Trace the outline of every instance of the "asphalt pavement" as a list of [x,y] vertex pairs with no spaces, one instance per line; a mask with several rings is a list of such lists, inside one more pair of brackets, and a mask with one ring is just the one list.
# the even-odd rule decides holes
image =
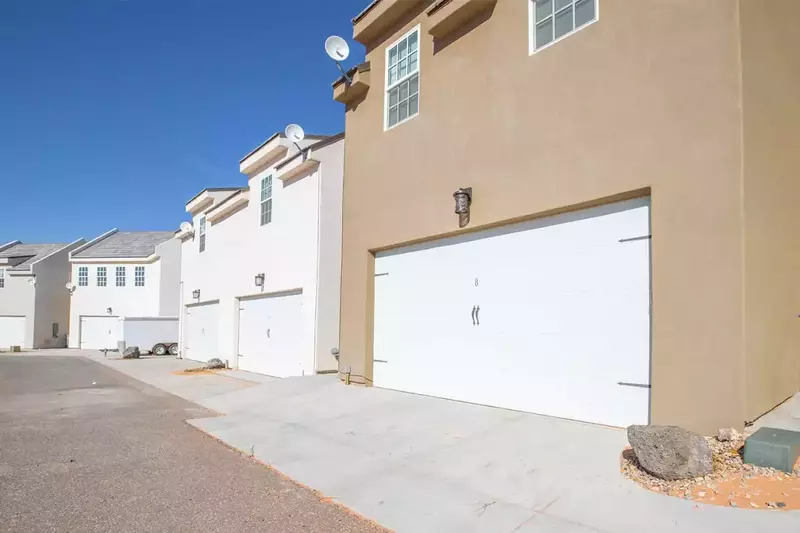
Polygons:
[[0,355],[0,532],[233,532],[376,532],[384,530],[256,462],[185,423],[185,419],[214,416],[212,412],[84,358],[22,355],[18,356]]

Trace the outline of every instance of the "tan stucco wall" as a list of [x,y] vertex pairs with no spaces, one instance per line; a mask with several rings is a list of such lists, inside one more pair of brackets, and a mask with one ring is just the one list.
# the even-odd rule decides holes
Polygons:
[[[369,46],[373,83],[365,99],[347,109],[341,325],[341,371],[352,370],[353,382],[371,376],[373,250],[457,231],[452,194],[459,187],[473,186],[471,230],[637,191],[652,190],[653,280],[652,422],[677,423],[701,431],[743,424],[743,283],[741,131],[738,5],[732,0],[680,0],[660,1],[600,0],[600,21],[529,57],[527,0],[498,0],[491,17],[436,52],[421,11],[397,26],[386,40]],[[420,115],[391,130],[383,132],[384,48],[421,20]]]
[[741,0],[744,143],[744,192],[746,289],[745,293],[746,385],[746,419],[751,420],[797,391],[800,386],[800,228],[800,152],[797,146],[800,124],[800,35],[797,26],[800,16],[800,3],[796,0]]

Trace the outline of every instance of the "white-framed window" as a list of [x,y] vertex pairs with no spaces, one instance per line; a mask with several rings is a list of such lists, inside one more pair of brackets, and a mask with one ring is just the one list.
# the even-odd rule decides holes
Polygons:
[[391,128],[417,115],[419,111],[419,84],[420,62],[419,43],[420,29],[419,25],[386,49],[385,100],[385,129]]
[[264,177],[261,181],[260,212],[260,225],[262,226],[271,222],[272,218],[272,176],[271,175]]
[[107,286],[107,268],[103,266],[104,267],[96,267],[96,283],[98,287],[103,287]]
[[135,266],[135,272],[134,270],[135,277],[134,279],[136,287],[145,287],[145,266]]
[[586,26],[598,19],[598,0],[529,0],[530,32],[530,53],[532,54],[548,46]]
[[82,267],[78,267],[78,286],[88,286],[88,278],[89,280],[88,271],[88,267],[84,266],[80,266]]
[[5,269],[0,269],[0,289],[5,287]]
[[115,279],[117,287],[126,287],[126,266],[117,266],[115,272]]
[[201,253],[205,251],[206,245],[206,216],[201,216],[199,220],[199,232],[198,230],[199,238],[199,252]]

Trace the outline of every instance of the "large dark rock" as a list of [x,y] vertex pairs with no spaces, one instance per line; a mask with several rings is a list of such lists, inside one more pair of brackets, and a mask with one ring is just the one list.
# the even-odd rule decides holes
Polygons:
[[123,352],[122,357],[124,359],[136,359],[140,358],[140,351],[138,346],[131,346],[126,348]]
[[211,358],[207,363],[206,368],[211,369],[222,369],[226,368],[226,366],[224,362],[218,358]]
[[701,436],[676,426],[649,426],[633,425],[628,427],[628,439],[642,468],[654,476],[668,481],[692,478],[711,474],[713,467],[711,450],[705,438]]

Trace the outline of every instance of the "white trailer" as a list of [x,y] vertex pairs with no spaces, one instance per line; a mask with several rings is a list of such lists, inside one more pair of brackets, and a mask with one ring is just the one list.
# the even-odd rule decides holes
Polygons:
[[122,341],[121,352],[125,347],[138,346],[141,352],[148,352],[163,355],[168,353],[177,354],[177,349],[179,321],[178,317],[120,317],[122,328]]

